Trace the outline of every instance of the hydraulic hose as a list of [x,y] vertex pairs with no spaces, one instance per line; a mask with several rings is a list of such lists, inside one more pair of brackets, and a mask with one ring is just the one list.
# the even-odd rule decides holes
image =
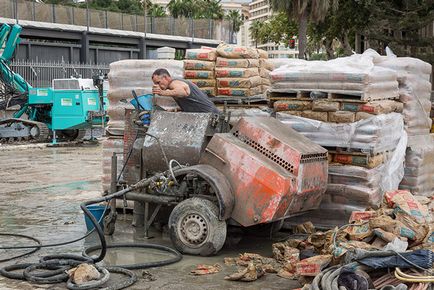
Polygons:
[[[87,208],[88,205],[109,201],[114,198],[120,197],[131,191],[144,188],[157,181],[171,172],[167,171],[155,175],[147,179],[142,180],[129,187],[109,195],[89,200],[80,204],[80,207],[84,213],[90,220],[94,227],[100,240],[100,245],[90,248],[88,251],[99,249],[101,250],[97,257],[81,256],[70,254],[51,255],[43,257],[40,263],[28,264],[21,264],[9,266],[0,269],[0,274],[8,278],[25,280],[36,283],[50,284],[64,282],[68,280],[68,275],[64,272],[83,263],[96,263],[103,260],[107,252],[107,248],[124,247],[135,247],[156,249],[168,252],[175,255],[175,257],[162,261],[129,265],[125,265],[131,269],[139,269],[166,265],[177,262],[182,259],[182,255],[175,250],[165,246],[150,244],[119,244],[107,245],[103,231],[96,219]],[[97,281],[83,285],[74,285],[71,281],[67,282],[68,288],[74,290],[80,290],[98,287],[105,283],[109,275],[107,271],[128,275],[128,279],[124,281],[102,289],[111,290],[115,290],[122,289],[131,285],[137,281],[137,276],[127,269],[123,269],[119,267],[96,267],[102,274],[102,278]],[[15,249],[34,248],[33,252],[42,247],[47,247],[47,245],[41,245],[39,241],[35,239],[40,245],[32,246],[2,247],[1,249]],[[36,273],[32,273],[36,270],[48,270],[51,272]],[[11,273],[16,270],[23,270],[22,274]],[[62,244],[66,244],[71,242],[67,242]],[[173,170],[180,168],[176,167]]]

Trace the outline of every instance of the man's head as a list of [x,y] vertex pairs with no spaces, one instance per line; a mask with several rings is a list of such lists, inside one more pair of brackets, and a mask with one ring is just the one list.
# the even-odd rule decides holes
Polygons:
[[172,79],[169,73],[166,69],[162,68],[155,70],[153,74],[152,75],[152,80],[154,84],[159,86],[162,90],[166,90],[171,82],[173,80]]

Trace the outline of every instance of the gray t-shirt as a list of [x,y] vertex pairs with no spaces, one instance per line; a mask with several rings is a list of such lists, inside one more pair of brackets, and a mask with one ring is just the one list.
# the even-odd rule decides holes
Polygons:
[[200,90],[198,86],[187,80],[179,78],[174,78],[173,80],[181,81],[189,85],[190,90],[190,94],[184,98],[180,98],[174,97],[174,99],[182,110],[185,112],[210,112],[219,114],[220,112],[206,94]]

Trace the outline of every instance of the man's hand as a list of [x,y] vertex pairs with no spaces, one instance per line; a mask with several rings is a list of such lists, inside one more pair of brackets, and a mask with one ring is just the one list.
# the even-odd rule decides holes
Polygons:
[[154,85],[152,89],[152,93],[155,94],[162,96],[164,96],[164,91],[162,90],[161,89],[158,85]]

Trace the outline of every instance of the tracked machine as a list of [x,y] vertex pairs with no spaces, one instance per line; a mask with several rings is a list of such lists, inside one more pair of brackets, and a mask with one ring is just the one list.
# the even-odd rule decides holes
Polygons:
[[[207,113],[172,113],[161,111],[151,112],[150,125],[143,125],[139,118],[133,116],[126,126],[125,134],[124,167],[121,179],[116,170],[117,166],[117,154],[112,155],[112,192],[127,188],[126,199],[135,201],[134,212],[135,225],[144,225],[146,237],[151,223],[167,224],[172,242],[179,251],[186,254],[209,255],[217,253],[225,242],[228,226],[239,227],[255,232],[262,229],[279,230],[284,219],[307,212],[318,207],[327,186],[328,163],[326,150],[273,118],[255,117],[241,118],[233,128],[229,127],[227,118]],[[107,234],[114,232],[115,209],[105,220]]]
[[52,88],[34,88],[20,75],[14,72],[9,66],[15,50],[20,40],[19,35],[22,28],[18,25],[10,26],[4,23],[0,28],[0,47],[3,51],[0,56],[0,111],[13,107],[18,107],[12,118],[0,119],[0,142],[31,141],[42,142],[52,140],[53,144],[58,140],[67,141],[83,139],[86,129],[96,125],[103,124],[107,121],[105,112],[108,106],[108,101],[105,97],[107,90],[103,76],[98,75],[91,79],[76,78],[52,80]]

